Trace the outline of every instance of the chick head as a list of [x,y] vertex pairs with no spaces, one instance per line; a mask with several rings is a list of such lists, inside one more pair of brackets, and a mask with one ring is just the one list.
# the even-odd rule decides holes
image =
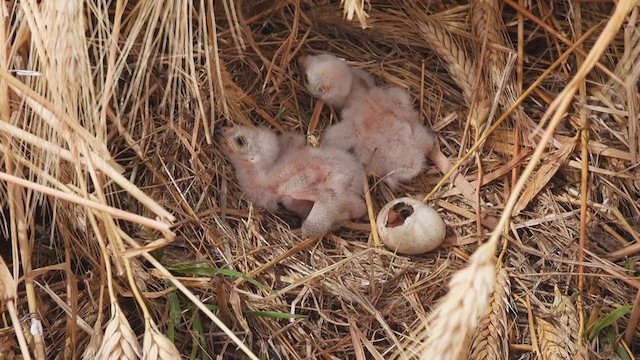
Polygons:
[[226,127],[218,128],[215,132],[215,137],[219,139],[226,154],[233,163],[238,163],[250,165],[260,168],[267,169],[271,167],[278,156],[279,150],[279,145],[277,135],[268,129],[259,127],[255,128],[240,126],[242,127]]
[[321,54],[313,56],[303,56],[298,59],[299,64],[303,67],[308,90],[315,96],[334,106],[342,106],[351,92],[353,80],[353,74],[347,63],[333,55],[327,54]]

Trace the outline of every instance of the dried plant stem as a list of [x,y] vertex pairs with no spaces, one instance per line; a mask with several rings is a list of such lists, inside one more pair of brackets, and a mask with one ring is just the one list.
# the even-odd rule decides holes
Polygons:
[[30,360],[31,356],[28,347],[17,311],[15,300],[17,296],[16,285],[14,280],[3,258],[0,255],[0,304],[4,304],[9,312],[12,324],[14,328],[14,332],[16,336],[21,350],[22,356],[25,360]]
[[26,180],[0,171],[0,179],[8,182],[14,184],[37,191],[67,201],[107,213],[115,217],[155,229],[164,233],[170,232],[170,225],[160,221],[154,220],[135,214],[103,204],[94,202],[76,195],[71,194]]
[[635,299],[634,303],[634,307],[629,319],[627,327],[624,333],[624,338],[626,343],[631,344],[635,336],[636,331],[638,325],[640,321],[640,289],[638,289]]
[[378,230],[376,222],[375,212],[373,208],[373,201],[370,192],[368,181],[369,180],[365,179],[363,185],[364,192],[367,209],[367,213],[369,218],[371,233],[373,239],[374,245],[376,248],[382,245],[379,237]]
[[587,32],[569,48],[531,84],[527,90],[523,92],[507,111],[504,112],[500,117],[473,145],[443,177],[434,187],[430,193],[425,196],[424,201],[426,201],[431,198],[465,161],[481,146],[484,142],[508,117],[514,110],[518,108],[523,101],[534,91],[545,78],[551,74],[554,69],[564,62],[575,49],[596,30],[596,26]]
[[[190,300],[226,334],[250,359],[255,360],[260,360],[225,324],[210,310],[185,286],[177,279],[161,264],[152,256],[147,253],[141,254],[164,276]],[[118,229],[120,236],[129,243],[129,245],[135,248],[139,248],[140,245],[120,229]]]
[[[9,199],[8,203],[11,222],[11,242],[15,269],[22,263],[24,274],[31,274],[30,247],[26,238],[26,227],[22,225],[26,219],[24,212],[23,189],[13,184],[8,184],[7,189]],[[18,314],[15,302],[17,295],[15,282],[3,258],[0,255],[0,304],[5,304],[10,315],[15,334],[17,338],[23,359],[30,360],[31,357]],[[11,118],[11,109],[9,101],[9,94],[8,83],[0,79],[0,122],[8,122]],[[28,293],[28,305],[31,313],[35,314],[35,303],[33,278],[27,278],[24,283]],[[7,17],[3,15],[7,13],[6,4],[2,3],[0,11],[4,14],[0,17],[0,43],[5,44],[7,40],[6,31],[9,28],[5,22]],[[4,164],[7,171],[13,173],[18,173],[11,152],[4,152]],[[44,360],[44,348],[42,340],[42,334],[36,334],[36,357]],[[0,69],[8,69],[7,46],[0,46]],[[12,147],[9,136],[2,134],[0,139],[8,147]],[[22,256],[15,256],[19,248]]]
[[[151,210],[158,216],[171,222],[175,221],[175,217],[159,205],[152,199],[121,175],[122,171],[113,161],[107,161],[104,159],[110,159],[110,155],[101,155],[99,150],[101,146],[93,146],[90,155],[90,159],[94,164],[98,168]],[[7,80],[18,95],[24,98],[27,103],[31,105],[33,111],[40,114],[45,118],[53,117],[54,113],[47,110],[40,101],[47,102],[8,73],[4,69],[0,68],[0,78]],[[42,146],[46,146],[46,142],[42,145],[38,143],[43,140],[15,126],[0,122],[0,130],[9,132],[27,142],[38,147]],[[55,152],[63,158],[68,150]],[[72,162],[78,160],[70,156],[67,160]],[[88,140],[86,144],[92,144]]]
[[[428,335],[422,353],[422,359],[457,359],[469,333],[475,328],[479,315],[485,309],[489,295],[495,286],[495,273],[493,267],[494,255],[505,227],[510,219],[512,211],[528,179],[541,157],[543,152],[561,120],[581,82],[592,69],[617,33],[626,15],[636,2],[624,0],[619,2],[610,20],[574,77],[551,105],[543,118],[553,115],[529,163],[512,191],[497,225],[488,241],[475,251],[468,266],[454,275],[450,283],[450,290],[430,315]],[[471,305],[464,301],[466,293],[472,296],[475,304]]]
[[[98,136],[102,135],[106,136],[107,128],[106,117],[107,119],[107,110],[110,106],[109,104],[112,94],[115,81],[115,65],[119,41],[121,26],[121,22],[124,10],[124,0],[117,0],[116,4],[114,21],[113,19],[112,31],[110,39],[111,43],[109,49],[109,55],[107,63],[107,70],[105,78],[104,88],[102,90],[101,109],[99,123],[100,132],[98,132]],[[104,142],[107,139],[100,139]]]
[[[464,196],[473,204],[477,204],[478,196],[477,191],[466,179],[465,177],[456,170],[454,170],[451,175],[453,183]],[[453,167],[446,156],[441,151],[437,144],[428,154],[429,158],[443,174],[447,174]]]
[[[584,264],[585,250],[587,246],[587,222],[590,217],[587,201],[589,190],[589,121],[587,111],[583,106],[579,111],[581,131],[581,156],[582,160],[581,173],[581,198],[580,213],[579,244],[577,260],[579,262],[578,271],[578,311],[579,317],[578,340],[581,344],[586,325],[583,308],[583,299],[582,294],[584,290]],[[574,9],[575,20],[574,20],[576,32],[579,37],[582,33],[582,22],[581,5],[577,3]],[[579,97],[582,104],[587,104],[587,94],[586,81],[582,81],[579,86]],[[577,61],[578,66],[582,66],[582,59],[578,56]]]

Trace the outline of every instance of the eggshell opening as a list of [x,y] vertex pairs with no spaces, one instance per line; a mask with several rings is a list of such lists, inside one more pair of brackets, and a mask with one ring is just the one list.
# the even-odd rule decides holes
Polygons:
[[391,250],[398,253],[408,255],[413,255],[422,254],[433,250],[442,244],[446,235],[446,227],[444,222],[438,213],[432,208],[420,201],[406,197],[393,200],[384,206],[378,215],[377,220],[378,233],[383,243]]

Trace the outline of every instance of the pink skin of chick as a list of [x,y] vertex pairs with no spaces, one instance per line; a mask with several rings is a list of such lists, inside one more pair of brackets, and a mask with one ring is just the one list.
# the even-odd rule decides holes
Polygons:
[[[271,211],[276,210],[278,202],[305,218],[302,227],[302,237],[321,236],[329,232],[334,225],[341,221],[359,218],[366,214],[366,206],[362,197],[362,185],[366,176],[362,167],[354,157],[341,150],[302,146],[298,137],[289,133],[286,137],[295,140],[293,144],[280,139],[267,128],[229,127],[220,129],[217,135],[222,138],[224,151],[235,169],[238,183],[245,193],[248,200],[259,206]],[[285,141],[289,147],[281,148]]]
[[420,123],[418,113],[410,103],[408,94],[399,88],[371,88],[366,96],[353,97],[344,107],[341,114],[342,121],[326,130],[324,137],[324,144],[329,147],[333,147],[353,151],[357,158],[364,164],[367,174],[383,177],[392,190],[397,190],[399,183],[411,180],[422,172],[426,167],[426,161],[425,154],[431,151],[435,143],[435,136]]
[[410,96],[405,90],[395,87],[381,88],[376,86],[370,75],[363,70],[349,67],[345,62],[332,55],[323,54],[304,58],[300,62],[304,68],[309,91],[329,104],[341,108],[341,122],[328,128],[324,136],[324,145],[352,152],[364,164],[367,174],[381,176],[390,187],[395,190],[401,182],[411,180],[426,168],[425,154],[431,151],[436,139],[421,123]]

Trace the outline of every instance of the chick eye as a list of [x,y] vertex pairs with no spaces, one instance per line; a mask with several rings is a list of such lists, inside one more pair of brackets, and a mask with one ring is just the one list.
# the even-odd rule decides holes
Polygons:
[[246,138],[243,136],[239,136],[235,138],[235,141],[238,146],[243,147],[246,145]]

